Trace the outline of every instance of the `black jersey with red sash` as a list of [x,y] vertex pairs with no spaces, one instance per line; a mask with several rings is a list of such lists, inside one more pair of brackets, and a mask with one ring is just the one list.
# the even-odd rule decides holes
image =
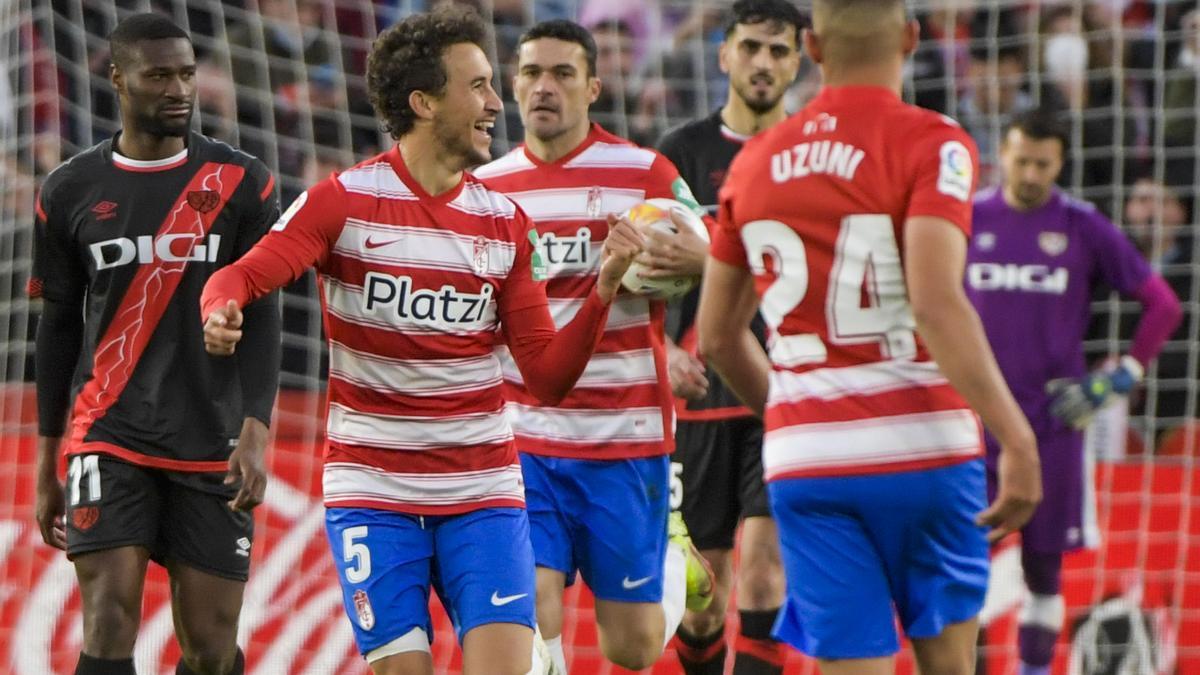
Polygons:
[[279,217],[273,178],[262,162],[223,143],[192,132],[185,152],[163,161],[137,162],[113,153],[115,139],[104,141],[66,162],[47,177],[38,198],[34,263],[29,293],[55,303],[82,303],[84,333],[72,383],[73,403],[65,441],[67,455],[101,452],[141,465],[183,471],[223,471],[245,417],[237,359],[256,357],[242,352],[232,359],[207,355],[197,310],[201,289],[214,271],[243,255]]

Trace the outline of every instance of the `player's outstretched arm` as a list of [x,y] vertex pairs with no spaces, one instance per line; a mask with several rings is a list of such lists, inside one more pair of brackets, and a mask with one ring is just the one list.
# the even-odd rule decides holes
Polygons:
[[946,378],[967,401],[1000,443],[999,489],[995,502],[978,517],[981,524],[991,527],[989,539],[994,541],[1021,527],[1032,515],[1042,496],[1040,466],[1034,434],[1007,386],[996,362],[979,319],[968,299],[962,285],[967,243],[964,233],[949,221],[939,217],[915,216],[906,221],[904,233],[906,281],[918,332]]
[[220,269],[210,277],[203,290],[200,302],[201,319],[204,324],[206,350],[215,355],[230,355],[241,338],[242,309],[251,302],[297,279],[310,268],[324,260],[333,246],[346,222],[345,193],[334,178],[321,182],[301,195],[266,236],[235,262]]
[[[602,264],[595,287],[573,319],[558,332],[547,308],[543,286],[528,283],[528,269],[515,270],[510,277],[523,286],[505,291],[501,296],[499,308],[506,341],[528,389],[544,404],[555,405],[565,397],[583,373],[591,356],[603,335],[609,307],[619,291],[622,276],[643,247],[642,237],[627,220],[609,216],[609,233],[602,252]],[[540,294],[541,302],[529,303],[530,294]]]
[[734,393],[758,416],[763,416],[768,394],[768,378],[771,368],[770,361],[749,326],[759,305],[751,274],[747,269],[734,266],[710,256],[707,260],[696,321],[700,351],[703,357],[717,372]]

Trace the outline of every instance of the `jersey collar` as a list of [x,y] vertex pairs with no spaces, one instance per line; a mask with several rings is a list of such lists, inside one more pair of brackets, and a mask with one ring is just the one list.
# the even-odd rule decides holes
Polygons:
[[141,173],[164,171],[179,167],[187,162],[190,144],[186,145],[180,152],[165,158],[153,160],[138,160],[126,157],[117,152],[117,140],[118,136],[114,136],[110,147],[111,159],[113,165],[122,170]]
[[467,172],[463,171],[458,184],[452,188],[436,196],[429,194],[423,187],[411,174],[404,161],[397,143],[386,154],[386,158],[399,178],[421,201],[439,204],[447,204],[460,194],[467,179]]
[[596,142],[612,136],[596,122],[592,122],[588,134],[580,144],[562,157],[552,162],[546,162],[537,157],[524,143],[521,148],[526,158],[536,166],[540,167],[551,166],[561,166],[575,158]]

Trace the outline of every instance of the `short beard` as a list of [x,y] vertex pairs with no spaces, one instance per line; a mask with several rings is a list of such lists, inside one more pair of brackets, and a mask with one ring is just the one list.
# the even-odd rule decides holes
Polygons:
[[440,118],[435,118],[433,129],[434,135],[446,154],[461,159],[461,165],[455,170],[464,170],[470,167],[479,166],[491,160],[490,151],[481,152],[477,150],[472,142],[470,133],[465,137],[460,133],[448,129]]
[[188,117],[179,123],[168,123],[153,115],[141,115],[137,117],[137,127],[141,132],[158,138],[179,137],[187,136],[190,130],[192,117],[192,113],[189,113]]
[[762,115],[767,113],[774,109],[779,103],[782,98],[782,95],[770,99],[764,100],[758,99],[743,92],[742,88],[734,86],[735,92],[747,107],[753,112],[758,115]]

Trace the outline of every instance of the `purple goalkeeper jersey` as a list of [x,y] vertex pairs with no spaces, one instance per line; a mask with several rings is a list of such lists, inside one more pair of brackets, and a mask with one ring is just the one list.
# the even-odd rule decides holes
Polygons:
[[[966,290],[978,312],[1003,375],[1037,435],[1045,497],[1032,518],[1022,530],[1023,547],[1039,552],[1059,552],[1096,544],[1088,515],[1089,490],[1084,469],[1083,435],[1051,415],[1045,384],[1055,378],[1084,376],[1088,370],[1082,344],[1090,316],[1090,302],[1096,289],[1105,286],[1132,296],[1149,278],[1151,268],[1125,236],[1091,204],[1070,198],[1056,190],[1047,204],[1027,213],[1018,212],[1005,204],[999,188],[977,193],[973,211],[973,235],[968,252]],[[999,447],[990,433],[986,437],[990,498],[994,498],[997,485],[995,473]]]
[[1050,379],[1084,376],[1088,371],[1082,344],[1090,317],[1090,302],[1096,289],[1104,284],[1127,296],[1136,292],[1152,274],[1148,264],[1126,237],[1092,205],[1055,191],[1047,203],[1031,212],[1018,212],[1006,204],[998,187],[978,193],[973,207],[973,236],[968,252],[966,290],[980,316],[988,338],[1007,383],[1038,434],[1064,427],[1051,417],[1045,386]]

